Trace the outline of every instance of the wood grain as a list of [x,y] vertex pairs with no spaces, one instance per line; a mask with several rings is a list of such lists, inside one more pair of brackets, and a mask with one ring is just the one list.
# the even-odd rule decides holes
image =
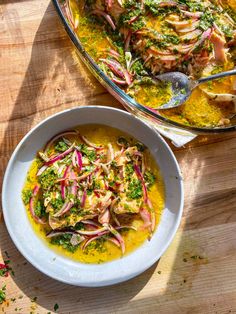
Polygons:
[[[43,275],[30,265],[17,250],[9,237],[2,218],[0,218],[0,261],[6,259],[5,250],[9,254],[15,275],[4,278],[0,277],[0,286],[6,283],[7,302],[0,306],[0,313],[57,313],[53,309],[55,302],[59,305],[58,313],[168,313],[192,313],[236,313],[236,153],[236,133],[207,137],[200,137],[185,147],[177,149],[172,147],[180,164],[185,182],[185,201],[184,214],[180,228],[172,244],[158,263],[141,275],[125,283],[110,287],[95,289],[74,287],[59,283]],[[48,0],[10,0],[1,2],[0,11],[0,102],[1,106],[0,119],[0,174],[2,178],[10,155],[21,138],[37,123],[49,115],[67,108],[80,105],[108,105],[122,108],[117,101],[104,90],[77,58],[72,45],[58,19],[53,7]],[[37,301],[31,302],[36,295]]]

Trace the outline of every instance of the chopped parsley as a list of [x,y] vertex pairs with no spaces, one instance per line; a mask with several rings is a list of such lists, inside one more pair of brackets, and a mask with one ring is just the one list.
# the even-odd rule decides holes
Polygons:
[[54,186],[55,182],[55,181],[57,178],[57,176],[53,167],[50,167],[47,169],[40,175],[39,180],[39,181],[41,185],[44,190],[47,190]]
[[30,199],[32,196],[32,191],[30,190],[23,190],[22,193],[22,199],[25,205],[29,204]]
[[144,175],[145,182],[147,183],[147,187],[149,188],[155,183],[156,177],[152,172],[147,170]]
[[127,163],[125,167],[125,173],[129,178],[134,172],[134,168],[132,163]]
[[45,216],[46,214],[46,209],[41,201],[38,201],[36,204],[35,209],[34,207],[34,211],[36,215],[36,216],[40,217],[40,218]]
[[200,21],[199,28],[204,31],[205,31],[211,27],[212,27],[213,23],[214,23],[215,19],[212,13],[210,12],[212,11],[206,10],[202,16],[201,15]]
[[81,152],[89,159],[90,162],[95,161],[96,157],[96,151],[94,150],[89,150],[86,145],[82,144],[81,143],[80,148]]
[[59,141],[55,146],[55,150],[59,152],[63,152],[67,150],[68,147],[67,146],[65,142],[63,141]]
[[62,207],[64,203],[62,199],[61,195],[59,195],[58,198],[52,198],[50,202],[51,206],[55,209],[53,210],[58,210],[62,208],[60,207]]
[[135,74],[139,76],[143,76],[148,74],[146,70],[144,69],[143,62],[141,60],[137,60],[132,64],[131,68],[132,72],[136,73]]
[[138,199],[142,197],[143,196],[142,185],[140,181],[141,180],[136,179],[132,179],[130,183],[129,184],[128,188],[127,197],[130,199]]
[[59,309],[59,305],[56,303],[54,306],[54,311],[57,311]]
[[64,234],[62,235],[56,236],[51,239],[51,244],[52,244],[56,245],[61,246],[66,250],[73,253],[77,250],[78,246],[79,245],[75,245],[73,246],[70,242],[72,235],[70,234]]
[[0,290],[0,304],[2,304],[6,299],[6,295],[5,291],[6,289],[6,285],[4,285]]
[[105,237],[103,237],[98,239],[94,241],[93,241],[87,246],[85,250],[85,254],[86,254],[90,253],[88,252],[94,250],[100,253],[103,253],[107,251],[106,247],[104,245],[105,241]]

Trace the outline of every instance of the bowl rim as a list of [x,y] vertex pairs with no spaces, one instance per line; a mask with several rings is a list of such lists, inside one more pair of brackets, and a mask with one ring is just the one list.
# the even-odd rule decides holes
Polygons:
[[[79,107],[75,107],[58,112],[46,118],[37,124],[23,137],[14,150],[10,158],[4,174],[2,189],[2,208],[5,224],[9,234],[14,244],[21,254],[25,257],[28,262],[41,272],[49,277],[64,283],[76,286],[93,287],[106,286],[116,284],[121,282],[126,281],[142,273],[152,266],[156,261],[160,259],[169,246],[175,236],[180,224],[183,213],[184,199],[184,188],[182,176],[180,168],[176,158],[169,146],[160,134],[146,123],[140,119],[125,111],[120,109],[106,106],[81,106]],[[139,272],[133,272],[129,277],[125,276],[120,276],[119,279],[114,282],[110,283],[110,282],[103,284],[90,284],[72,283],[66,280],[61,279],[59,275],[52,274],[38,263],[32,259],[29,252],[25,251],[20,242],[17,238],[14,233],[14,229],[8,219],[8,213],[7,215],[8,208],[6,195],[7,193],[7,186],[9,174],[16,159],[16,157],[23,144],[25,143],[30,135],[43,125],[58,116],[62,116],[68,112],[78,111],[85,110],[101,110],[103,109],[113,111],[117,111],[125,115],[129,115],[131,119],[139,120],[137,121],[154,132],[155,132],[159,139],[165,147],[170,155],[175,165],[177,172],[179,176],[180,196],[180,200],[179,209],[176,215],[174,226],[171,233],[168,237],[168,241],[166,241],[161,250],[152,259],[147,261],[146,263]],[[57,252],[54,252],[56,256],[60,256]]]
[[174,127],[182,130],[191,132],[198,135],[211,134],[218,134],[236,131],[236,125],[226,127],[204,128],[192,126],[185,125],[171,120],[151,110],[135,101],[135,99],[131,97],[126,93],[107,76],[100,68],[90,55],[86,51],[76,34],[73,30],[66,18],[61,8],[60,0],[52,0],[57,13],[66,31],[77,50],[80,57],[93,74],[106,89],[111,89],[113,92],[116,99],[126,106],[131,108],[132,112],[136,109],[143,114],[153,119],[154,118],[156,123],[164,124],[170,127]]

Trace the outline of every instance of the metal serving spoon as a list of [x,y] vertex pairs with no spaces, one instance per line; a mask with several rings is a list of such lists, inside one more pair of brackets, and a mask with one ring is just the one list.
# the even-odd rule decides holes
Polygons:
[[182,105],[190,96],[194,88],[198,86],[199,84],[224,77],[234,75],[236,75],[236,69],[233,70],[224,72],[223,72],[196,80],[192,80],[187,76],[184,74],[180,72],[170,72],[166,73],[156,76],[156,79],[161,81],[164,82],[170,82],[172,86],[172,93],[173,93],[172,97],[169,102],[166,103],[155,109],[161,110],[159,109],[168,109],[177,107]]

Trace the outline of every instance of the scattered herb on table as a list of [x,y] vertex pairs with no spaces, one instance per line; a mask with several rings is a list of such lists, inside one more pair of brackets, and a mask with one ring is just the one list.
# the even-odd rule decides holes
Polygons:
[[5,293],[6,289],[6,285],[4,285],[0,290],[0,304],[2,304],[6,299],[6,291]]
[[57,311],[59,309],[59,305],[56,303],[54,306],[54,311]]

